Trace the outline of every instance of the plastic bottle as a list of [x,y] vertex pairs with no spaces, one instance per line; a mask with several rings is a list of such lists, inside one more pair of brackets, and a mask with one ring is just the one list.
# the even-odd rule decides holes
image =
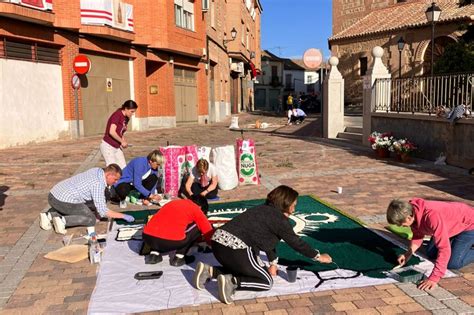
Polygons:
[[100,263],[101,259],[101,254],[100,245],[97,239],[97,237],[95,233],[92,233],[89,242],[89,255],[90,263],[92,264],[96,263]]

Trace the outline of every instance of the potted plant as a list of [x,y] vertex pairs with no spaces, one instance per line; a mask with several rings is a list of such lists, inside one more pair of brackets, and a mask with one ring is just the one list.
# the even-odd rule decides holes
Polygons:
[[392,133],[388,132],[382,133],[377,132],[373,132],[369,137],[368,139],[371,144],[372,149],[376,152],[378,156],[382,158],[386,158],[390,156],[390,149],[394,140]]
[[394,141],[390,150],[396,154],[397,158],[403,162],[409,162],[410,160],[410,154],[416,150],[418,148],[413,143],[406,139],[400,139],[395,141]]

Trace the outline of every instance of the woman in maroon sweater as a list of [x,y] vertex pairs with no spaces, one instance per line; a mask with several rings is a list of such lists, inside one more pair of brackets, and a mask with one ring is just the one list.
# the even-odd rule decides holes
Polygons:
[[128,144],[124,136],[127,129],[128,123],[131,118],[135,113],[138,107],[137,103],[132,100],[128,100],[109,117],[103,139],[100,145],[100,150],[104,158],[107,166],[114,163],[119,165],[123,170],[127,164],[123,153],[123,149],[127,148]]
[[185,256],[188,251],[197,240],[203,235],[209,243],[213,233],[213,229],[206,216],[208,209],[208,204],[205,197],[197,195],[189,199],[180,199],[169,202],[160,209],[145,226],[143,232],[143,240],[151,249],[150,256],[146,263],[157,263],[162,261],[161,253],[176,250],[176,254],[170,261],[170,265],[175,266],[181,266],[186,263],[190,263],[194,260],[194,256]]

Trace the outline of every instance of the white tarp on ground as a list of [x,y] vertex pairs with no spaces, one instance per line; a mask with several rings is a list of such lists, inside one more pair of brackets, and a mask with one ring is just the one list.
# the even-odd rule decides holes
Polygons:
[[[214,280],[206,284],[206,290],[200,291],[194,288],[191,284],[195,266],[197,261],[202,261],[214,265],[219,265],[212,254],[195,253],[196,261],[191,265],[185,265],[180,268],[169,266],[169,255],[163,255],[163,262],[155,265],[145,265],[144,256],[139,256],[138,252],[141,246],[141,241],[134,240],[122,242],[116,241],[117,225],[114,223],[114,227],[107,237],[107,246],[103,255],[95,289],[91,297],[89,308],[89,314],[120,314],[151,311],[218,302],[217,295],[217,282]],[[285,266],[279,266],[280,271],[278,277],[274,278],[274,287],[269,291],[263,292],[237,291],[234,296],[234,300],[251,299],[259,297],[273,296],[356,287],[369,286],[397,282],[389,278],[380,279],[361,276],[350,278],[356,272],[340,269],[319,273],[319,277],[323,279],[336,278],[346,278],[322,281],[313,273],[305,271],[298,270],[298,280],[294,283],[286,282]],[[162,270],[164,275],[158,280],[134,280],[135,273],[143,271],[155,271]],[[427,271],[428,275],[434,266],[430,261],[422,261],[417,267]],[[448,271],[448,276],[455,275]]]

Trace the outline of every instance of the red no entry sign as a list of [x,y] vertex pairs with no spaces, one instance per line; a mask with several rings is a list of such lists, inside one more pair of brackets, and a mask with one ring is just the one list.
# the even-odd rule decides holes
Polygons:
[[77,55],[74,59],[73,64],[73,68],[77,74],[85,74],[89,72],[91,66],[91,62],[87,56],[83,55]]
[[309,48],[311,49],[306,50],[303,56],[303,61],[306,66],[307,67],[311,69],[315,69],[319,67],[321,65],[322,61],[322,56],[321,52],[317,49],[313,48]]
[[71,82],[73,89],[77,90],[78,88],[79,90],[80,84],[80,79],[78,75],[76,74],[74,74],[71,79]]

